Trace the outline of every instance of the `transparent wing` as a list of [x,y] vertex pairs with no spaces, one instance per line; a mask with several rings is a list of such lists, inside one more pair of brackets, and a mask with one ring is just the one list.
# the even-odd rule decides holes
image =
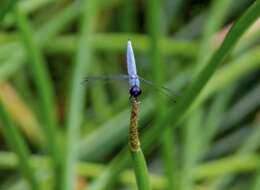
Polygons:
[[117,75],[101,76],[91,76],[85,77],[82,83],[92,82],[93,81],[106,81],[121,80],[128,80],[129,78],[129,76],[127,75],[123,75],[123,74],[121,75]]
[[169,97],[173,102],[176,102],[176,100],[180,95],[180,94],[175,92],[168,88],[167,87],[158,85],[151,81],[145,79],[139,76],[138,75],[139,80],[143,82],[148,85],[152,86],[153,87],[157,90],[158,90]]
[[[169,97],[169,99],[175,103],[177,99],[180,95],[172,90],[166,87],[158,85],[155,83],[151,81],[145,79],[139,76],[138,75],[139,80],[144,83],[152,87],[156,90],[157,90],[161,93]],[[121,75],[117,75],[99,76],[91,76],[85,77],[83,81],[82,80],[82,84],[90,82],[101,81],[105,82],[114,81],[125,81],[129,80],[129,76],[124,74],[119,74]]]

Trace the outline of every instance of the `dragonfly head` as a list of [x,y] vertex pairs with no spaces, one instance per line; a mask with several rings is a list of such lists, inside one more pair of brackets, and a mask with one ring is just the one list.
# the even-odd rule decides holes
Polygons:
[[131,87],[129,91],[131,95],[132,96],[136,98],[140,95],[141,95],[142,92],[139,86],[135,85]]

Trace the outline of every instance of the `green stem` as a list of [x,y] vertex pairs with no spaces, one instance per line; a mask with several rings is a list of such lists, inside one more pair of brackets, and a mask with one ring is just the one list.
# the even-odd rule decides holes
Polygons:
[[[112,33],[106,34],[108,33],[98,33],[93,36],[93,44],[96,49],[100,51],[121,51],[125,52],[125,42],[130,38],[134,43],[135,52],[147,52],[150,50],[149,43],[149,39],[146,35],[136,34],[130,34]],[[198,51],[198,44],[195,42],[191,42],[183,40],[177,40],[170,38],[160,38],[159,42],[159,46],[160,50],[163,55],[180,55],[190,57],[192,58],[196,56]],[[64,36],[55,38],[53,42],[48,44],[46,50],[50,53],[71,53],[75,52],[77,45],[76,41],[76,37],[72,35]],[[113,43],[110,42],[113,41]]]
[[197,57],[195,70],[194,74],[199,72],[198,71],[206,64],[208,60],[211,56],[214,50],[214,46],[213,39],[215,38],[212,38],[217,31],[219,31],[220,28],[222,24],[223,24],[229,9],[231,2],[232,1],[220,0],[213,0],[211,4],[209,9],[210,9],[207,13],[207,18],[208,18],[204,27],[204,30],[202,35],[202,39],[200,45],[199,52]]
[[136,12],[135,8],[136,4],[131,0],[123,0],[121,4],[121,10],[120,17],[121,15],[120,22],[121,27],[120,27],[122,32],[135,32],[137,27],[136,24]]
[[[157,26],[161,26],[161,14],[162,2],[155,0],[147,1],[147,21],[149,37],[150,47],[149,46],[150,53],[149,55],[152,66],[153,76],[154,79],[157,84],[162,85],[165,79],[165,59],[164,55],[161,50],[160,45],[160,41],[162,34],[161,28]],[[162,133],[162,145],[161,143],[162,149],[162,153],[163,160],[162,158],[164,170],[168,180],[168,185],[167,190],[171,190],[176,188],[176,173],[175,168],[176,161],[174,155],[175,147],[173,139],[174,134],[172,129],[169,128]],[[161,121],[160,121],[167,112],[167,108],[165,99],[163,99],[160,93],[154,93],[154,102],[156,102],[156,106],[158,109],[156,115],[156,125],[160,125]]]
[[54,91],[51,84],[50,76],[48,72],[47,65],[41,52],[39,45],[35,39],[34,34],[30,25],[26,17],[20,12],[17,7],[15,11],[17,21],[17,25],[19,29],[28,57],[30,60],[29,64],[32,69],[31,71],[37,88],[38,94],[40,98],[40,103],[42,110],[42,121],[44,124],[45,135],[46,135],[48,142],[48,148],[52,157],[54,166],[54,170],[56,179],[54,181],[55,185],[59,184],[60,182],[61,167],[60,163],[61,163],[58,144],[57,141],[57,121],[54,96]]
[[132,151],[131,149],[131,153],[135,175],[138,187],[139,190],[150,190],[149,178],[147,170],[145,158],[141,149],[140,149],[136,151]]
[[62,184],[63,186],[62,190],[69,190],[74,189],[76,175],[75,170],[77,159],[78,154],[77,149],[80,130],[80,125],[81,125],[84,101],[85,93],[85,88],[81,84],[88,71],[89,71],[92,60],[92,41],[94,29],[95,20],[98,8],[96,0],[91,0],[87,1],[84,1],[82,7],[84,7],[83,15],[83,20],[80,33],[78,44],[78,49],[75,60],[75,65],[74,70],[71,81],[70,94],[68,104],[68,112],[67,116],[66,127],[68,131],[67,135],[66,152],[65,159],[64,172]]
[[176,156],[177,158],[176,152],[178,152],[174,149],[175,145],[173,130],[169,129],[168,129],[163,133],[162,137],[162,141],[161,150],[163,165],[165,174],[167,178],[167,189],[169,190],[173,190],[178,189],[179,184],[179,180],[178,168],[179,170]]
[[199,152],[201,145],[200,133],[202,129],[201,125],[202,127],[203,110],[198,109],[200,110],[196,110],[196,112],[191,115],[187,122],[187,124],[182,128],[183,130],[184,144],[183,149],[183,157],[182,162],[183,164],[181,172],[182,175],[180,176],[181,180],[180,187],[179,189],[184,190],[190,190],[194,188],[194,184],[192,176],[192,172],[194,169],[196,165],[197,159],[198,161]]
[[150,190],[150,186],[149,179],[148,170],[146,164],[145,158],[141,149],[140,144],[138,133],[138,124],[139,110],[140,102],[134,99],[132,99],[132,106],[130,123],[129,134],[129,147],[131,154],[136,178],[137,184],[139,190]]
[[2,127],[4,134],[4,136],[7,142],[11,148],[16,154],[18,158],[19,162],[20,171],[28,181],[30,186],[32,190],[40,190],[40,186],[38,182],[30,160],[29,147],[28,149],[27,145],[20,132],[13,122],[10,116],[5,109],[0,99],[0,117],[2,121],[3,127]]

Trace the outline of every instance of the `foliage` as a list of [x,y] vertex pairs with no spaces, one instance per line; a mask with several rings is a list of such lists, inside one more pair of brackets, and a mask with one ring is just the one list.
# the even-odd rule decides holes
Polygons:
[[[131,39],[135,53],[138,72],[141,77],[155,82],[157,86],[140,83],[143,90],[140,107],[139,124],[141,145],[147,162],[152,189],[176,189],[180,190],[203,189],[249,189],[256,190],[260,188],[259,151],[260,120],[259,115],[260,93],[259,79],[260,57],[259,37],[260,29],[259,19],[260,11],[260,1],[229,0],[191,1],[168,0],[162,1],[99,0],[79,1],[30,0],[24,1],[9,0],[0,3],[0,123],[1,139],[0,162],[0,189],[70,189],[98,190],[103,189],[120,189],[124,187],[137,188],[131,165],[130,155],[127,146],[130,111],[128,84],[122,81],[108,82],[94,81],[84,82],[84,77],[110,75],[126,73],[126,52],[127,40]],[[170,93],[159,86],[170,88]],[[172,102],[173,97],[177,103]]]

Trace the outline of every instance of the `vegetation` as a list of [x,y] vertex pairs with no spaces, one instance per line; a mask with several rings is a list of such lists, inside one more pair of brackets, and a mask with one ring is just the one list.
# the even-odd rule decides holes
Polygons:
[[[215,189],[244,190],[260,190],[259,150],[260,144],[260,119],[259,115],[260,95],[259,75],[260,71],[260,0],[227,0],[196,1],[166,0],[162,1],[98,0],[81,0],[77,1],[63,0],[29,0],[23,1],[5,0],[0,2],[0,174],[0,190],[46,189],[79,190],[139,189],[176,190],[211,190]],[[135,54],[138,73],[141,77],[154,82],[155,86],[141,83],[142,93],[138,102],[130,102],[128,81],[84,81],[85,77],[126,74],[126,48],[128,39],[131,39]],[[129,125],[134,132],[138,146],[135,151],[128,141]],[[133,117],[135,104],[138,109],[136,113],[137,119]]]

